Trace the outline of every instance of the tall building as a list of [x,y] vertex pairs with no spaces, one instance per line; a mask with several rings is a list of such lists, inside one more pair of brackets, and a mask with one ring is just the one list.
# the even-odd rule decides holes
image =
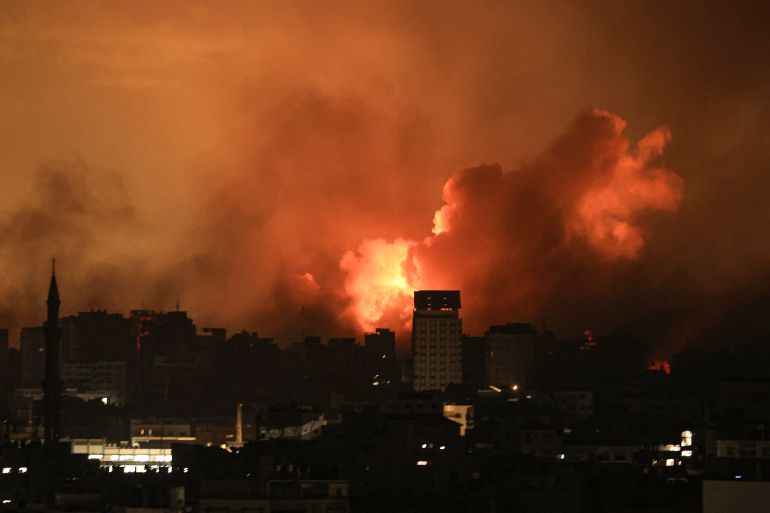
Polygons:
[[4,391],[7,389],[8,381],[8,329],[0,329],[0,390]]
[[75,389],[81,393],[98,394],[110,404],[124,405],[127,397],[127,376],[126,363],[119,361],[100,361],[96,362],[74,363],[62,363],[62,380],[67,389]]
[[45,361],[46,339],[43,327],[25,327],[21,328],[20,349],[21,371],[21,381],[23,386],[28,387],[40,387],[43,382],[45,374]]
[[412,336],[412,350],[414,370],[413,388],[418,391],[423,390],[443,390],[451,383],[461,383],[463,378],[462,357],[462,322],[459,316],[460,302],[460,291],[451,291],[426,290],[428,291],[415,291]]
[[66,317],[60,320],[62,334],[61,343],[62,360],[66,363],[86,363],[104,361],[134,362],[136,358],[136,344],[132,335],[131,320],[118,313],[108,313],[105,309],[87,312],[79,312],[77,316]]
[[59,313],[60,302],[54,266],[52,273],[47,302],[47,319],[44,328],[46,342],[45,351],[44,408],[44,439],[48,448],[60,438],[61,432],[60,407],[61,397],[60,364],[60,352],[59,348],[60,338]]
[[520,385],[525,384],[534,365],[535,346],[537,335],[535,328],[531,324],[519,323],[511,323],[504,325],[492,325],[485,334],[485,366],[487,384],[494,385]]
[[481,387],[486,384],[485,367],[485,341],[484,337],[463,335],[463,351],[462,355],[463,369],[463,383],[470,386]]
[[395,348],[395,333],[389,329],[381,328],[377,328],[375,333],[366,333],[364,337],[364,348],[366,372],[366,378],[372,386],[397,386],[397,366]]

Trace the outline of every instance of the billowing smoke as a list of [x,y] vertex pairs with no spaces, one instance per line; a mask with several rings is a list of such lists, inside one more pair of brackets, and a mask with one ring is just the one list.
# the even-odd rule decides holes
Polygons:
[[[355,335],[377,326],[406,330],[412,288],[447,287],[462,289],[464,327],[474,334],[497,322],[531,321],[569,337],[590,328],[600,335],[624,326],[668,352],[708,336],[728,343],[768,332],[770,181],[770,126],[768,5],[747,7],[734,1],[709,10],[692,0],[659,4],[654,10],[611,0],[557,3],[388,0],[384,2],[234,1],[203,4],[172,0],[161,2],[4,3],[0,18],[0,322],[12,331],[42,321],[50,258],[56,256],[65,315],[95,307],[125,312],[140,306],[169,310],[178,302],[199,325],[255,330],[289,344],[303,335]],[[595,111],[578,115],[593,105],[617,113],[630,122],[624,132],[618,117]]]
[[638,259],[657,212],[675,212],[682,198],[683,179],[657,162],[670,135],[666,128],[655,129],[633,147],[623,135],[625,122],[614,114],[596,110],[583,113],[555,143],[539,157],[515,170],[504,173],[499,165],[483,165],[463,170],[451,177],[443,188],[444,205],[435,213],[433,235],[419,242],[363,240],[356,253],[347,253],[340,265],[347,272],[346,291],[351,295],[359,324],[368,329],[408,307],[413,288],[460,288],[464,297],[466,325],[479,330],[492,321],[541,320],[549,314],[548,307],[562,296],[582,295],[587,306],[613,299],[590,297],[593,287],[611,292],[618,264]]

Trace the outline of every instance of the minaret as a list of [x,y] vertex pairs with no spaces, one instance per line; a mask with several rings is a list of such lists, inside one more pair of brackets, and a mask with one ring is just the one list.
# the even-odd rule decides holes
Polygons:
[[60,405],[61,390],[59,352],[60,339],[59,314],[60,301],[55,272],[55,258],[52,262],[52,273],[47,301],[47,319],[44,329],[46,341],[46,356],[45,379],[43,384],[44,392],[44,440],[47,448],[51,449],[61,436]]

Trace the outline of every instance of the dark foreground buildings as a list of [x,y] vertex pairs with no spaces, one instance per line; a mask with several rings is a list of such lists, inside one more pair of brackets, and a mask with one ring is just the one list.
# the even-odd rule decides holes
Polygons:
[[770,492],[770,339],[737,344],[728,352],[681,353],[672,362],[650,361],[644,347],[628,333],[563,341],[524,322],[494,325],[481,336],[462,334],[459,291],[416,291],[411,365],[396,361],[396,333],[383,328],[364,335],[362,346],[355,339],[307,337],[285,350],[256,333],[242,332],[228,337],[222,328],[198,328],[184,311],[133,310],[129,317],[99,310],[58,319],[58,286],[52,276],[45,325],[23,329],[20,349],[8,348],[6,332],[0,330],[0,438],[0,510],[19,511],[275,513],[302,512],[692,512],[765,511]]

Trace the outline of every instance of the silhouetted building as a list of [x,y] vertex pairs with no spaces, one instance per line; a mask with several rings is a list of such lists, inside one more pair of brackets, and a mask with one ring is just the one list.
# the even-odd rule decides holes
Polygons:
[[328,348],[329,368],[328,366],[329,383],[334,391],[343,392],[353,392],[359,390],[362,382],[363,374],[363,348],[356,344],[355,338],[330,338],[327,344]]
[[6,390],[9,384],[7,379],[8,373],[8,329],[0,329],[0,390]]
[[460,302],[460,291],[415,291],[412,336],[412,352],[414,364],[414,376],[413,389],[418,390],[442,390],[451,383],[461,383],[463,378],[462,359],[462,322],[459,316]]
[[77,316],[72,316],[61,319],[62,335],[61,341],[63,362],[72,363],[81,363],[101,361],[112,361],[131,362],[135,361],[136,346],[131,333],[131,321],[118,313],[109,313],[104,310],[98,310],[87,312],[79,312]]
[[486,378],[487,384],[500,385],[518,385],[525,384],[534,365],[535,346],[537,333],[532,324],[516,323],[491,326],[485,335],[486,355],[485,362]]
[[45,361],[46,339],[43,327],[25,327],[21,328],[20,347],[21,373],[22,386],[30,387],[40,387],[45,377]]
[[97,361],[84,363],[64,363],[62,367],[62,381],[67,389],[74,389],[81,393],[89,393],[98,396],[106,404],[124,405],[127,398],[127,371],[125,362],[117,361]]
[[484,337],[477,337],[465,335],[463,337],[462,355],[463,371],[463,383],[469,385],[476,387],[481,387],[486,383],[485,368],[485,341]]
[[369,383],[373,386],[394,386],[398,385],[397,376],[398,372],[395,349],[395,333],[388,329],[382,328],[377,328],[375,333],[367,333],[364,337],[364,349],[365,355],[366,377]]

